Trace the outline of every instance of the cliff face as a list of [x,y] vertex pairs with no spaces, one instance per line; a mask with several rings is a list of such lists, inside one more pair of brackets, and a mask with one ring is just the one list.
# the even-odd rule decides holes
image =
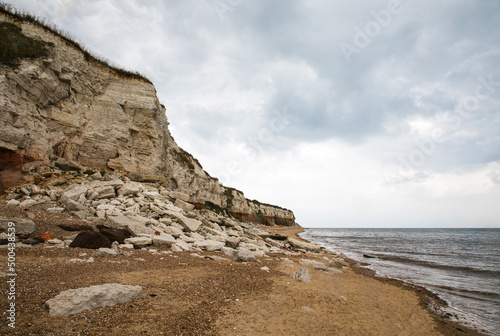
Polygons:
[[14,20],[8,15],[0,14],[0,21],[13,23],[23,35],[34,40],[46,42],[46,54],[41,57],[19,59],[18,65],[0,64],[0,161],[14,157],[34,159],[54,163],[63,163],[83,171],[90,168],[102,170],[116,170],[134,180],[160,183],[172,190],[177,190],[190,196],[189,201],[199,208],[208,206],[217,209],[226,209],[236,217],[270,225],[295,225],[295,219],[292,211],[247,200],[240,191],[221,186],[217,180],[206,173],[196,159],[184,151],[176,144],[169,131],[165,108],[159,103],[154,86],[148,81],[137,76],[126,76],[94,60],[66,40],[36,24]]

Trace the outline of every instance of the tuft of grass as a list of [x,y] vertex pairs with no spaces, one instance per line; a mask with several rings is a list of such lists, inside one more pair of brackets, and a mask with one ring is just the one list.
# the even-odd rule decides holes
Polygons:
[[231,188],[226,188],[224,192],[224,194],[226,197],[227,208],[232,208],[233,206],[234,195],[233,194],[233,189]]
[[205,208],[206,208],[218,214],[222,215],[227,213],[226,210],[221,208],[221,207],[214,203],[209,201],[205,201]]
[[138,72],[132,72],[110,64],[110,62],[101,57],[96,56],[88,50],[80,43],[76,42],[75,38],[64,32],[53,24],[48,22],[45,18],[31,14],[27,12],[18,10],[11,5],[0,1],[0,12],[18,21],[31,23],[37,25],[45,30],[58,36],[69,45],[74,47],[82,52],[86,61],[99,64],[112,70],[118,75],[124,78],[128,78],[142,80],[149,83],[153,83],[146,77]]
[[19,65],[19,60],[23,58],[39,58],[48,56],[49,51],[48,50],[49,43],[42,41],[33,39],[23,34],[22,29],[14,24],[7,22],[0,22],[0,63],[9,66],[15,66]]
[[192,155],[181,148],[180,147],[178,152],[174,152],[177,157],[177,162],[182,162],[186,164],[190,170],[194,170],[195,168],[195,164],[202,168],[202,167],[198,160],[193,157]]

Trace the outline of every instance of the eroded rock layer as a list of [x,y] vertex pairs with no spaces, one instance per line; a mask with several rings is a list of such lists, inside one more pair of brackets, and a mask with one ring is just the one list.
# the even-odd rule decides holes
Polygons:
[[[222,186],[217,179],[205,172],[199,162],[177,145],[169,131],[165,108],[158,100],[155,88],[150,82],[137,76],[127,76],[91,58],[73,43],[36,24],[15,19],[5,14],[0,14],[0,22],[7,22],[16,26],[23,35],[34,40],[45,42],[47,51],[42,57],[20,58],[16,64],[0,64],[0,151],[11,157],[29,158],[43,161],[62,170],[73,169],[81,172],[90,170],[117,171],[135,181],[156,182],[172,190],[177,190],[189,196],[188,202],[197,206],[230,211],[235,217],[269,225],[296,225],[293,213],[288,210],[247,200],[242,192]],[[14,172],[9,172],[11,177],[5,187],[11,187]],[[5,168],[0,179],[5,181]]]

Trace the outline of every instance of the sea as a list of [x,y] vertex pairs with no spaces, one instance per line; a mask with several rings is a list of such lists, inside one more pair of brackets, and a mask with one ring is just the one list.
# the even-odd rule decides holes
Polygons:
[[422,286],[435,293],[452,307],[468,315],[494,335],[500,335],[500,229],[368,229],[340,228],[328,229],[307,229],[299,236],[333,251],[340,251],[352,259],[370,264],[368,267],[376,271],[378,275],[397,279]]

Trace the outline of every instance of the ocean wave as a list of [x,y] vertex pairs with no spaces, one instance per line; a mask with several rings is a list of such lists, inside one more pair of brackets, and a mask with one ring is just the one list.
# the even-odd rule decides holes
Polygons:
[[486,301],[490,301],[493,299],[499,299],[500,301],[500,294],[498,293],[487,291],[474,290],[468,289],[458,288],[450,286],[438,285],[434,285],[431,287],[435,287],[441,290],[451,292],[456,295],[459,295],[476,299],[481,299]]
[[384,260],[397,262],[406,264],[417,265],[426,267],[439,269],[452,271],[465,272],[480,275],[483,277],[492,277],[498,279],[500,278],[500,271],[489,270],[467,266],[461,266],[440,264],[435,262],[415,259],[409,258],[403,256],[389,255],[374,255],[378,258]]

